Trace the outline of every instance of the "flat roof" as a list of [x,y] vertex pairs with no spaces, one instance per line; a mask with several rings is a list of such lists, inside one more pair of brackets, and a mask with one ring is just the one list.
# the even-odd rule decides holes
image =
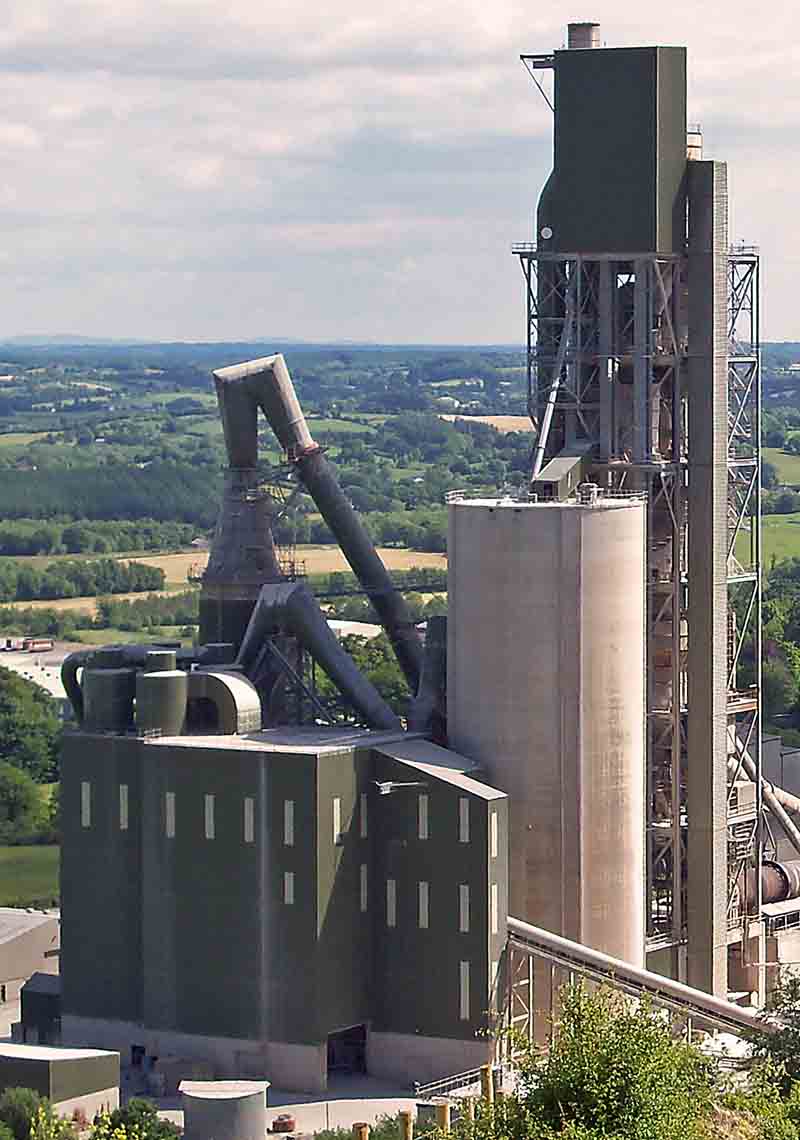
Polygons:
[[144,742],[151,746],[165,746],[191,749],[198,748],[250,750],[262,753],[294,753],[314,755],[356,747],[374,747],[407,739],[409,734],[398,731],[382,731],[346,727],[304,726],[280,726],[255,732],[238,735],[186,735],[146,738]]
[[583,503],[575,499],[559,500],[541,500],[534,502],[505,498],[450,499],[448,505],[458,508],[475,508],[523,511],[535,510],[581,510],[585,511],[614,510],[633,507],[641,508],[645,501],[643,496],[632,495],[628,497],[609,496],[605,497],[601,494],[593,504]]
[[494,788],[478,779],[478,772],[482,771],[482,766],[454,751],[435,744],[422,737],[418,737],[376,746],[376,750],[382,755],[399,761],[432,778],[441,780],[486,800],[506,798],[506,793]]
[[203,1099],[235,1099],[258,1094],[264,1094],[272,1082],[265,1080],[260,1081],[250,1080],[192,1081],[183,1080],[178,1087],[178,1091],[185,1096]]
[[57,923],[57,916],[46,912],[14,908],[0,907],[0,944],[10,941],[29,931],[48,923]]
[[84,1049],[54,1046],[26,1045],[0,1042],[0,1058],[41,1061],[74,1060],[119,1056],[119,1053],[106,1050]]

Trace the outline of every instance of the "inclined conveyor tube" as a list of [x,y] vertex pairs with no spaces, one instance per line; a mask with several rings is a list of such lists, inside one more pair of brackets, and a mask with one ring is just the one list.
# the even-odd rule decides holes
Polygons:
[[637,967],[509,916],[508,929],[511,943],[514,948],[548,960],[558,967],[570,970],[637,996],[650,995],[660,1004],[670,1007],[681,1013],[703,1019],[716,1026],[741,1035],[743,1031],[772,1032],[774,1027],[761,1021],[756,1013],[648,970]]
[[410,614],[361,522],[339,485],[332,468],[311,435],[282,354],[217,370],[213,373],[218,392],[226,444],[232,466],[255,466],[257,459],[257,436],[255,425],[258,408],[262,409],[298,475],[335,537],[352,569],[370,600],[387,634],[413,695],[417,694],[422,668],[422,645]]
[[310,652],[341,692],[364,718],[369,726],[376,729],[402,731],[402,724],[368,679],[364,677],[331,630],[313,595],[302,583],[269,583],[262,588],[243,638],[236,663],[247,675],[255,668],[263,647],[269,638],[279,633],[289,633],[297,637]]

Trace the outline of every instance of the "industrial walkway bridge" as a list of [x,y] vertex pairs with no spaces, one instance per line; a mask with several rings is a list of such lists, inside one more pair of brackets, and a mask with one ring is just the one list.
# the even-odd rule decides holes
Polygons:
[[665,1009],[690,1032],[693,1024],[705,1029],[723,1031],[742,1037],[753,1031],[765,1032],[769,1029],[755,1012],[650,971],[632,965],[509,916],[506,973],[507,1000],[507,1025],[530,1037],[534,1036],[534,1018],[552,1016],[560,983],[583,979],[602,984],[636,998],[647,997],[654,1006]]
[[[676,1033],[690,1036],[694,1028],[722,1032],[743,1038],[754,1032],[770,1032],[770,1025],[761,1020],[756,1012],[612,957],[509,916],[505,974],[505,997],[501,994],[496,1006],[504,1014],[504,1025],[532,1040],[551,1024],[557,1011],[558,992],[561,985],[583,980],[600,984],[634,998],[647,998],[654,1007],[667,1010]],[[423,1085],[415,1084],[415,1095],[422,1098],[480,1092],[481,1070],[475,1069]],[[513,1057],[504,1058],[513,1066]]]

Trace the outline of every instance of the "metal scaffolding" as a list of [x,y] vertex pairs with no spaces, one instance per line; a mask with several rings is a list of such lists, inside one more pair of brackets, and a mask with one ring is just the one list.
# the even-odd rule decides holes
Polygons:
[[[648,498],[647,577],[647,886],[648,950],[669,950],[675,977],[685,977],[687,845],[689,810],[686,791],[688,702],[689,582],[688,516],[689,478],[687,259],[684,255],[544,252],[527,243],[514,246],[526,282],[528,406],[535,431],[533,479],[547,460],[565,449],[592,446],[592,478],[608,492],[645,492]],[[757,251],[736,249],[730,254],[728,322],[728,560],[731,615],[728,690],[729,737],[737,762],[729,764],[729,930],[742,936],[749,917],[738,885],[744,865],[760,867],[763,854],[759,722],[760,662],[760,401]],[[745,784],[740,770],[746,753],[759,778]],[[751,912],[760,913],[760,899],[749,903]]]

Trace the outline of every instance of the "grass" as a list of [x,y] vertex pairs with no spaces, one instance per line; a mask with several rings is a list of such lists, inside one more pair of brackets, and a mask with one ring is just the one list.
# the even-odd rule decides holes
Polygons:
[[764,516],[762,520],[762,542],[763,564],[768,568],[774,556],[778,560],[791,557],[800,557],[800,512],[791,514]]
[[185,647],[191,644],[190,639],[181,638],[180,631],[181,627],[162,627],[146,631],[140,630],[134,632],[111,627],[102,629],[87,629],[75,630],[74,639],[82,644],[89,645],[107,645],[132,642],[142,644],[166,641],[180,641]]
[[307,421],[311,432],[327,432],[351,434],[372,432],[374,428],[371,424],[357,423],[336,418],[327,418],[308,416]]
[[[768,569],[773,558],[777,560],[793,557],[800,557],[800,511],[792,514],[778,515],[766,515],[762,517],[762,557],[764,568]],[[749,546],[746,535],[741,535],[737,547],[737,554],[742,562],[747,562]]]
[[778,479],[781,484],[792,486],[800,486],[800,456],[789,454],[778,448],[763,448],[762,453],[763,459],[771,464],[776,468]]
[[30,906],[49,907],[57,904],[59,892],[59,848],[55,846],[38,846],[0,846],[0,906],[12,906],[19,907]]

